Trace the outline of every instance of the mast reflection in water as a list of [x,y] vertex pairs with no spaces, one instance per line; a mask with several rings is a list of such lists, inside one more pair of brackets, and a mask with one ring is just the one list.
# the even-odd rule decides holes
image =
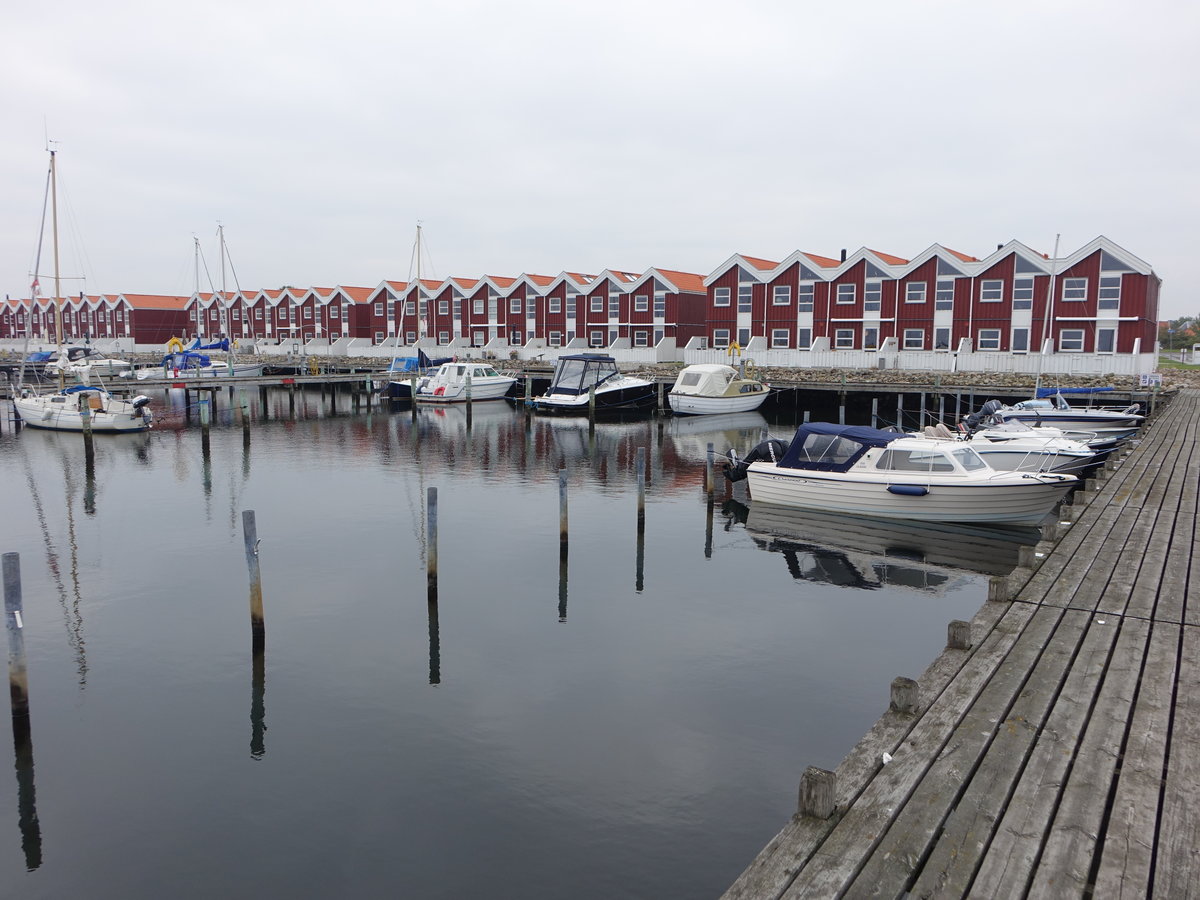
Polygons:
[[[43,863],[31,872],[32,744],[16,744],[30,777],[0,781],[0,864],[15,895],[157,896],[191,883],[203,895],[502,897],[718,896],[793,813],[797,780],[807,764],[832,768],[882,713],[895,675],[917,676],[942,649],[947,621],[970,617],[986,598],[986,578],[949,536],[918,544],[908,529],[890,536],[812,518],[777,520],[719,482],[711,502],[703,486],[706,446],[751,448],[768,428],[764,417],[599,422],[532,416],[497,401],[464,408],[355,411],[350,398],[301,391],[248,392],[249,431],[219,391],[207,442],[180,400],[156,402],[156,429],[145,435],[96,438],[94,469],[85,469],[82,441],[46,431],[0,434],[0,549],[22,554],[31,704],[39,724],[37,803],[45,822]],[[246,754],[246,590],[241,512],[256,509],[271,679],[270,752],[266,753],[266,656],[251,655],[250,754]],[[426,497],[438,488],[438,582],[428,591]],[[569,558],[560,528],[559,468],[565,468],[570,499]],[[637,458],[645,452],[645,528],[638,517]]]

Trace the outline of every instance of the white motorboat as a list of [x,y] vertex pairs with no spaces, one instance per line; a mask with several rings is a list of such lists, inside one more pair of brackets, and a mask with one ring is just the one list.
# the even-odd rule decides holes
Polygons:
[[500,374],[494,367],[486,363],[466,361],[444,363],[431,374],[422,377],[417,384],[416,401],[424,403],[454,403],[502,399],[516,382],[516,378]]
[[1120,425],[1099,423],[1079,424],[1041,420],[1031,422],[1015,417],[1007,417],[1001,414],[1007,408],[999,400],[991,400],[984,404],[979,411],[964,418],[962,424],[970,434],[984,433],[990,440],[1006,440],[1021,437],[1054,437],[1065,438],[1083,443],[1097,452],[1109,451],[1137,433],[1141,423]]
[[132,364],[127,360],[106,357],[98,351],[90,347],[82,346],[64,347],[56,357],[45,363],[43,371],[46,375],[55,376],[60,374],[84,384],[90,384],[93,375],[122,377],[133,368]]
[[756,379],[745,377],[744,372],[731,366],[720,364],[692,364],[681,370],[668,396],[669,404],[675,413],[681,415],[704,415],[753,411],[759,408],[769,393],[769,385]]
[[605,354],[585,353],[559,357],[552,381],[545,394],[532,399],[531,404],[536,411],[553,413],[588,414],[593,396],[596,412],[608,412],[652,409],[657,401],[656,385],[648,380],[623,374],[618,370],[614,357]]
[[17,413],[24,424],[31,427],[62,431],[80,432],[84,430],[84,420],[86,416],[94,433],[120,433],[145,431],[152,426],[152,414],[148,406],[150,399],[140,395],[129,400],[119,399],[101,388],[84,385],[75,385],[58,392],[39,395],[27,390],[13,401]]
[[921,434],[916,436],[936,440],[964,440],[993,468],[999,471],[1044,472],[1062,472],[1077,474],[1103,457],[1107,451],[1098,451],[1083,443],[1058,435],[1040,435],[1033,428],[1015,432],[998,432],[996,438],[987,430],[977,431],[969,435],[957,434],[943,424],[926,426]]
[[1055,394],[1022,401],[1012,405],[1001,405],[992,413],[1003,420],[1017,420],[1032,424],[1047,424],[1067,428],[1079,428],[1086,429],[1111,426],[1140,426],[1144,420],[1140,405],[1134,404],[1124,407],[1071,406],[1060,392]]
[[746,478],[753,501],[799,508],[837,511],[878,517],[940,522],[1035,525],[1041,522],[1077,482],[1074,475],[1042,472],[997,472],[967,442],[912,437],[861,426],[809,423],[801,426],[788,447],[777,440],[763,442],[741,461],[732,452],[725,474],[731,481]]

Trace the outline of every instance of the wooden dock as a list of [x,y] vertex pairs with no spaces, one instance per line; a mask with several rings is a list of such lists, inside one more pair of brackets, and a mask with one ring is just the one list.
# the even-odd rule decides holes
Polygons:
[[811,768],[801,778],[799,811],[725,893],[725,898],[887,897],[1200,897],[1200,561],[1195,557],[1200,415],[1200,391],[1184,390],[1152,419],[1136,448],[1089,479],[1060,517],[1054,541],[1043,541],[1008,578],[993,579],[988,601],[971,622],[969,647],[954,650],[955,640],[916,682],[897,679],[889,709],[832,774]]

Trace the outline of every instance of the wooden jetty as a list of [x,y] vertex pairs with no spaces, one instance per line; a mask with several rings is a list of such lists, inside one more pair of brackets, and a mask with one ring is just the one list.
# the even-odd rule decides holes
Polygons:
[[833,773],[811,768],[801,778],[799,811],[726,892],[725,898],[891,897],[1200,897],[1200,584],[1200,564],[1195,555],[1199,463],[1200,391],[1184,390],[1151,421],[1134,450],[1111,462],[1077,492],[1049,540],[1023,555],[1026,565],[991,583],[988,601],[971,622],[969,641],[952,633],[948,648],[915,682],[897,678],[890,707]]

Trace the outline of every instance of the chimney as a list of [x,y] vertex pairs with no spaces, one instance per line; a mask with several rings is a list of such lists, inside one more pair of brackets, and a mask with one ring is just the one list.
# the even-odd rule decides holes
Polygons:
[[844,247],[840,252],[840,261],[843,262],[846,260],[847,255],[847,251]]
[[998,243],[996,248],[998,251],[1002,249],[1003,248],[1003,244],[1000,244]]

